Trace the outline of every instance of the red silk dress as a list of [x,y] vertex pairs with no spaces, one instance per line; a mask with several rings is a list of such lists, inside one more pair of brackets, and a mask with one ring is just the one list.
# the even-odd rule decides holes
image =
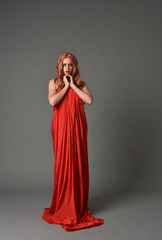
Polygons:
[[58,104],[53,107],[54,112],[51,127],[53,144],[55,161],[54,176],[54,185],[52,201],[50,208],[44,208],[44,212],[41,218],[51,224],[59,224],[67,231],[76,231],[84,228],[88,228],[103,224],[105,220],[91,216],[88,206],[89,184],[89,168],[88,161],[87,138],[87,122],[83,104],[82,105],[82,100],[70,86],[68,91]]

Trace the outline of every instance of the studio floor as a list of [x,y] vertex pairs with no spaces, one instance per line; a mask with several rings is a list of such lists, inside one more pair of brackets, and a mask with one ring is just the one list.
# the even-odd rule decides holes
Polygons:
[[0,204],[0,239],[5,240],[51,240],[55,239],[78,240],[90,239],[97,240],[105,239],[112,240],[162,240],[162,193],[147,193],[111,194],[107,196],[89,197],[89,207],[91,214],[96,217],[104,219],[104,224],[96,227],[88,228],[73,232],[67,232],[59,225],[53,224],[49,224],[43,220],[41,218],[45,207],[49,207],[51,200],[52,193],[25,193],[1,193]]

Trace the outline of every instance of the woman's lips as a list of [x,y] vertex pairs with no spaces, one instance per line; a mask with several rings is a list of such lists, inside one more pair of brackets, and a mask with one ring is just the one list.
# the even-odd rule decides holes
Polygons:
[[71,71],[66,71],[68,73]]

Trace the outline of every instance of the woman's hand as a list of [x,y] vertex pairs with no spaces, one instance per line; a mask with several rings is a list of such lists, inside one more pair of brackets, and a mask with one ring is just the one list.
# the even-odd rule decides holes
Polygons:
[[70,75],[65,75],[68,76],[70,79],[70,83],[69,84],[72,89],[74,85],[75,85],[73,79],[74,78]]
[[63,80],[65,84],[65,85],[69,86],[70,84],[66,77],[66,75],[63,76]]

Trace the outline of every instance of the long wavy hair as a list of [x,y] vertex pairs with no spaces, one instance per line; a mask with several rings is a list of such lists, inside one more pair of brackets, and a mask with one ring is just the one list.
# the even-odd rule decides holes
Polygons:
[[73,65],[72,74],[71,74],[73,78],[74,82],[74,84],[78,86],[80,89],[83,85],[84,87],[84,82],[85,81],[81,80],[80,75],[78,64],[78,62],[76,58],[72,53],[66,52],[64,53],[59,57],[56,68],[56,73],[57,77],[54,80],[54,81],[58,87],[59,88],[65,85],[63,79],[64,74],[63,69],[63,60],[66,58],[70,58],[72,62]]

